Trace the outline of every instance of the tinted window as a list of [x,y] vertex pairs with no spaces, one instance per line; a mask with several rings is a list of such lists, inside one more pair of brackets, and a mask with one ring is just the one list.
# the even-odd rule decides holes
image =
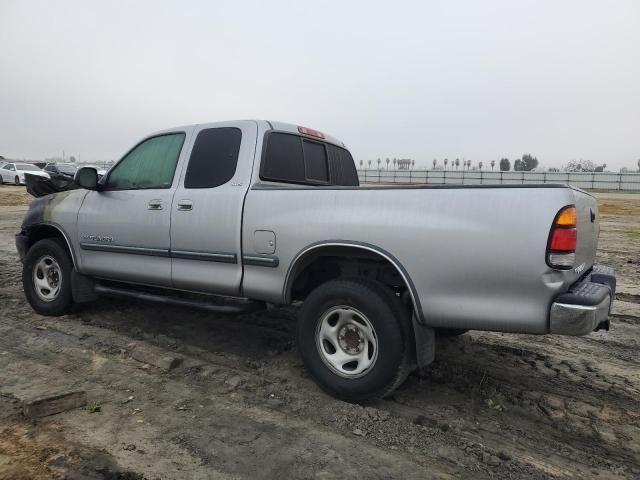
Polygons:
[[238,159],[241,139],[241,130],[237,128],[213,128],[200,131],[197,137],[191,155],[185,179],[185,188],[210,188],[219,186],[229,181],[235,173]]
[[303,154],[301,138],[295,135],[284,134],[280,133],[271,133],[268,137],[268,143],[266,152],[262,166],[261,176],[266,179],[287,182],[305,182],[305,175]]
[[329,180],[327,157],[325,146],[324,144],[304,140],[303,143],[305,169],[306,173],[306,179],[314,181],[328,182]]
[[343,148],[333,145],[328,146],[330,163],[332,184],[343,186],[359,186],[359,180],[353,159],[349,151]]
[[169,188],[172,183],[178,159],[185,137],[184,133],[177,133],[158,136],[145,140],[128,153],[113,169],[109,175],[106,187],[110,189],[140,189]]

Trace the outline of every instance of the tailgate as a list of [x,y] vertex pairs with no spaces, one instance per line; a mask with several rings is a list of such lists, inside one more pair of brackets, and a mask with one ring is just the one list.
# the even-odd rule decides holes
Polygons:
[[599,218],[597,201],[594,197],[578,189],[573,189],[577,214],[577,243],[575,267],[574,272],[580,276],[588,271],[595,262],[597,246],[599,234]]

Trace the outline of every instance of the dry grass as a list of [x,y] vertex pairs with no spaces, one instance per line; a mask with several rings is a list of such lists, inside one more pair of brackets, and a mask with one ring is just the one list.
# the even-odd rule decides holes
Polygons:
[[4,186],[4,185],[0,187],[0,206],[25,206],[30,204],[32,198],[26,191],[25,187],[11,186]]

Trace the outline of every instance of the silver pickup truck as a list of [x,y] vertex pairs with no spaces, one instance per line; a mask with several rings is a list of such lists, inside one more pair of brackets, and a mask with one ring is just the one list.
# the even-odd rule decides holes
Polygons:
[[186,126],[155,133],[139,142],[100,180],[93,168],[82,168],[76,173],[74,189],[46,195],[33,200],[15,242],[23,262],[24,293],[35,311],[46,316],[67,314],[75,302],[91,301],[99,295],[113,295],[203,308],[222,313],[243,313],[272,305],[301,304],[298,326],[298,348],[309,371],[325,391],[348,401],[370,401],[391,393],[416,365],[422,367],[433,361],[436,335],[456,335],[471,329],[516,333],[582,335],[609,326],[608,318],[616,287],[613,269],[594,263],[599,232],[598,206],[592,195],[565,185],[437,186],[379,187],[360,186],[352,157],[342,142],[313,129],[270,121],[236,121]]

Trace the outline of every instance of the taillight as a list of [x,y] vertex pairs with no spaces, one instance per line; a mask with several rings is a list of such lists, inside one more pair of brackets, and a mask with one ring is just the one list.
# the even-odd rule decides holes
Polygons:
[[309,136],[315,137],[317,138],[324,139],[325,137],[323,133],[319,131],[305,127],[299,126],[298,129],[299,133]]
[[560,210],[556,216],[552,225],[547,248],[547,263],[550,267],[558,269],[571,269],[575,262],[575,254],[577,243],[577,214],[575,206],[568,206]]

